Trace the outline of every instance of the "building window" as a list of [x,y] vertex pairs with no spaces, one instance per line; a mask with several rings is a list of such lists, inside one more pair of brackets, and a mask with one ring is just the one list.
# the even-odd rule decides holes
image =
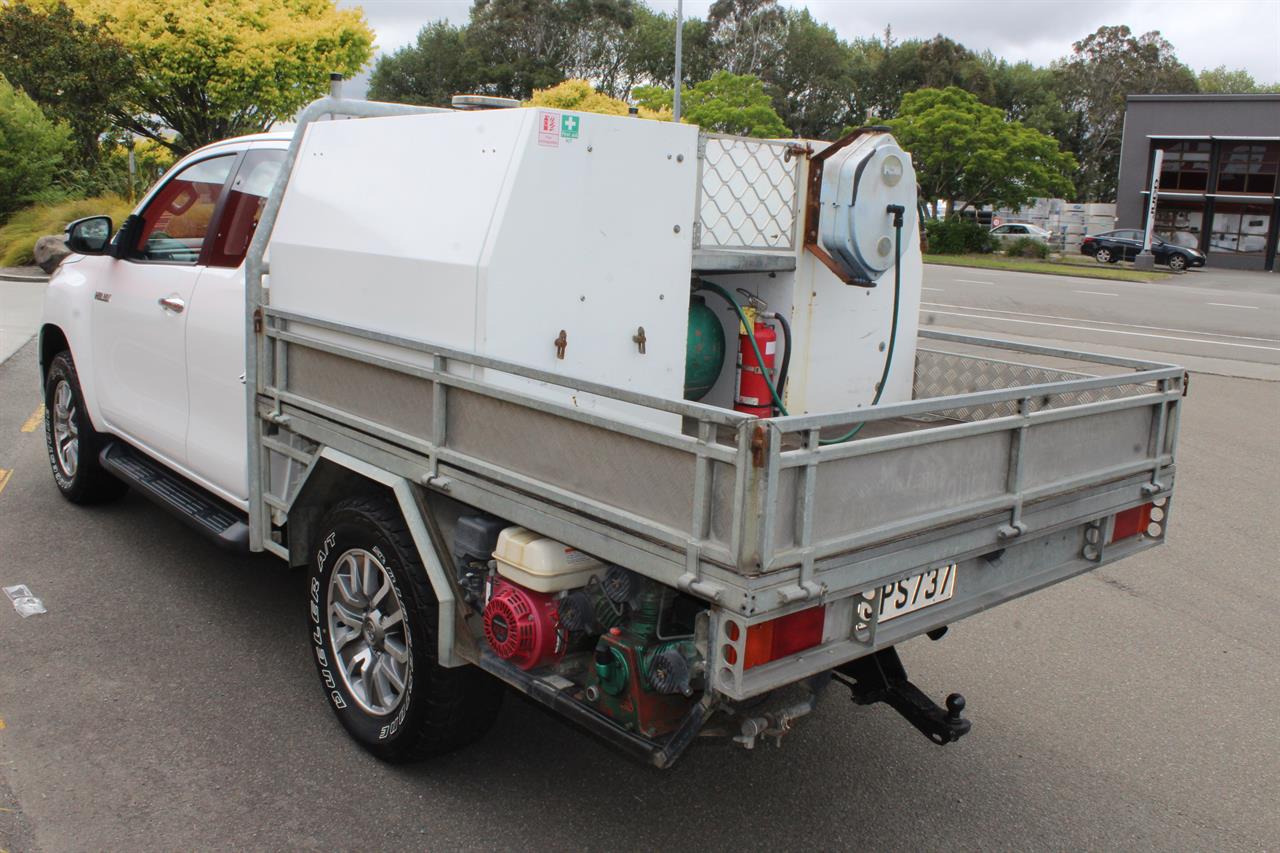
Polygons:
[[1210,237],[1210,250],[1215,252],[1262,256],[1265,252],[1270,222],[1269,205],[1219,203],[1215,209]]
[[1204,217],[1202,203],[1187,203],[1167,202],[1162,199],[1158,205],[1155,218],[1154,234],[1164,240],[1172,244],[1194,249],[1199,249]]
[[1180,140],[1159,143],[1159,147],[1164,150],[1164,158],[1160,178],[1161,191],[1206,191],[1208,184],[1211,144],[1208,140]]
[[1254,142],[1223,142],[1222,146],[1217,191],[1223,193],[1273,194],[1276,190],[1277,174],[1280,170],[1280,143]]

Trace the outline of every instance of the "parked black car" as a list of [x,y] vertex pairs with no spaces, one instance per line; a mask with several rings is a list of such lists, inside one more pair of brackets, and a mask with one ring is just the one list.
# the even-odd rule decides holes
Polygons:
[[[1100,263],[1115,263],[1123,260],[1132,262],[1142,248],[1144,232],[1136,229],[1121,229],[1083,237],[1080,253],[1093,257]],[[1180,271],[1193,267],[1203,267],[1206,261],[1205,255],[1196,250],[1172,244],[1153,236],[1152,251],[1156,263],[1168,266],[1172,271]]]

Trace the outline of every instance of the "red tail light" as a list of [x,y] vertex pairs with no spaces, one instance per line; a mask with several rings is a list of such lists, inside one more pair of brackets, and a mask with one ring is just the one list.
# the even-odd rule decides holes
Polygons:
[[748,627],[743,666],[744,670],[792,655],[821,643],[824,629],[826,608],[822,605]]
[[1154,504],[1148,503],[1116,514],[1110,542],[1114,542],[1137,535],[1146,531],[1151,522],[1151,512]]
[[1091,243],[1095,241],[1095,238],[1090,236],[1086,236],[1082,238],[1082,243]]

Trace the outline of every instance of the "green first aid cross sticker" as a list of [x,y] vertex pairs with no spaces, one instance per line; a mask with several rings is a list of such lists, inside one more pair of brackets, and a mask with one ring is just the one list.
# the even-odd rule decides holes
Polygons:
[[579,129],[580,121],[579,117],[569,114],[561,115],[561,137],[568,139],[576,139],[579,135]]

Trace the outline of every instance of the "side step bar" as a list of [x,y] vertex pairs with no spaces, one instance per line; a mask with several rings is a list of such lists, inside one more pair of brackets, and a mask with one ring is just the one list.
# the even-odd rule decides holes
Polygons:
[[102,451],[99,458],[103,467],[141,493],[221,546],[230,550],[247,552],[249,548],[249,530],[246,516],[205,490],[123,443],[113,442]]

